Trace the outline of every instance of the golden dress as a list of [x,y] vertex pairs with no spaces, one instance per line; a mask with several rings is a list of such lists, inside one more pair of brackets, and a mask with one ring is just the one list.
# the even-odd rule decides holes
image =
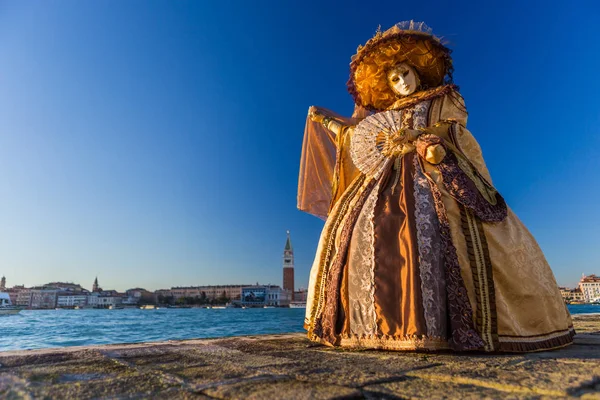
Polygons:
[[[418,93],[386,108],[400,112],[403,127],[427,131],[419,143],[440,140],[448,150],[446,158],[438,165],[427,163],[420,147],[389,162],[378,176],[370,176],[358,170],[352,159],[352,129],[336,135],[307,118],[300,170],[298,208],[326,219],[310,274],[305,324],[310,340],[333,346],[398,350],[435,350],[439,349],[518,352],[537,351],[570,345],[574,334],[571,319],[549,265],[534,238],[494,188],[478,143],[466,127],[467,115],[463,100],[454,85],[441,85],[433,90]],[[322,110],[350,126],[360,120],[344,118]]]

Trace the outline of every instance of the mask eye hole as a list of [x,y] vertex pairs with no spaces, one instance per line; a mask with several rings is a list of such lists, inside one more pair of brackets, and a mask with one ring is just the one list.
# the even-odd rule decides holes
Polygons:
[[399,81],[399,77],[398,76],[394,76],[391,78],[391,82],[396,83]]
[[408,75],[409,71],[407,70],[403,72],[402,75],[404,77],[406,77]]

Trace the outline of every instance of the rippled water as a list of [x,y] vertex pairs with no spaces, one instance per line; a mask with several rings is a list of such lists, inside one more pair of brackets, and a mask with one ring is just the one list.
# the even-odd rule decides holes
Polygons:
[[583,314],[596,313],[600,313],[600,304],[589,304],[585,305],[569,305],[567,306],[571,314]]
[[9,350],[119,343],[123,343],[246,335],[297,332],[303,331],[304,309],[275,308],[271,309],[194,309],[167,309],[147,310],[133,309],[111,310],[90,309],[74,310],[24,310],[16,315],[0,317],[0,350]]
[[[0,317],[0,351],[98,344],[125,343],[230,336],[295,332],[303,332],[304,309],[272,308],[274,309],[169,309],[147,310],[132,309],[114,310],[25,310],[16,315]],[[569,305],[571,314],[592,313],[600,313],[600,305]]]

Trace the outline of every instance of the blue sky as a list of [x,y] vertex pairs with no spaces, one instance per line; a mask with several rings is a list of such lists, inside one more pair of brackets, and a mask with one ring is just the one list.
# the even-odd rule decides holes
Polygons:
[[290,229],[296,253],[296,286],[305,286],[323,222],[296,210],[297,175],[306,110],[314,103],[348,115],[353,104],[345,88],[350,58],[357,46],[371,37],[380,23],[384,30],[402,19],[423,20],[454,49],[455,79],[470,109],[469,127],[481,144],[496,186],[539,241],[560,284],[574,285],[581,274],[600,273],[600,224],[598,175],[600,144],[600,61],[596,30],[600,9],[594,2],[484,2],[345,2],[343,7],[320,2],[236,1],[108,1],[84,2],[66,1],[1,1],[0,6],[0,269],[10,284],[38,285],[52,280],[73,281],[90,288],[96,274],[102,287],[123,290],[136,285],[152,289],[181,285],[240,283],[282,283],[281,262],[286,230]]

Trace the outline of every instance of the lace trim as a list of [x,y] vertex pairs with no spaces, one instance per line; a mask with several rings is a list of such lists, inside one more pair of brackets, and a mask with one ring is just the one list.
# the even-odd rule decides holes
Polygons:
[[431,103],[431,100],[427,100],[420,103],[415,106],[413,125],[413,129],[419,129],[427,127],[427,119]]
[[377,333],[377,317],[375,311],[375,228],[374,224],[375,208],[379,194],[379,183],[377,183],[371,192],[357,220],[352,236],[350,246],[352,250],[348,264],[348,300],[349,308],[350,332],[357,335],[372,334]]
[[419,336],[399,336],[401,337],[390,336],[366,335],[368,336],[346,335],[339,340],[341,346],[355,348],[366,348],[373,349],[396,350],[445,350],[450,349],[449,343],[446,339],[438,337]]
[[348,276],[348,291],[350,314],[350,331],[354,334],[375,334],[377,330],[377,319],[375,309],[375,300],[374,296],[375,288],[374,279],[375,256],[374,239],[374,213],[379,194],[380,183],[378,182],[367,199],[362,212],[358,219],[353,236],[357,234],[352,261],[349,263]]
[[349,214],[345,221],[340,234],[340,242],[338,251],[327,274],[327,282],[326,291],[327,295],[321,316],[315,321],[314,334],[320,337],[324,340],[332,344],[336,344],[336,325],[339,307],[340,290],[340,286],[343,267],[346,263],[348,252],[348,247],[350,240],[352,230],[354,227],[360,211],[363,207],[364,203],[375,185],[376,180],[370,180],[354,205],[349,211]]
[[375,310],[375,252],[374,243],[375,239],[374,234],[374,217],[375,209],[379,193],[380,186],[379,181],[375,188],[372,203],[368,217],[368,236],[369,244],[370,282],[369,299],[370,311],[372,319],[373,329],[373,333],[376,334],[378,329],[377,324],[377,316]]
[[436,216],[434,202],[428,182],[423,173],[417,157],[413,159],[415,171],[414,181],[415,213],[419,259],[419,265],[424,314],[426,322],[428,336],[437,336],[446,337],[447,333],[446,316],[446,299],[441,242],[439,234],[439,223]]
[[477,350],[484,348],[484,343],[474,328],[473,319],[473,311],[468,299],[468,294],[462,278],[456,249],[451,239],[451,233],[446,211],[441,192],[435,183],[430,180],[430,187],[432,192],[440,226],[440,233],[444,257],[445,270],[447,289],[447,297],[450,327],[450,346],[455,350]]
[[329,218],[333,223],[325,225],[325,239],[326,245],[319,262],[320,274],[315,283],[315,291],[318,295],[314,302],[313,309],[311,313],[312,317],[310,320],[305,320],[306,329],[308,330],[308,335],[313,341],[318,339],[314,332],[316,322],[320,317],[321,313],[326,294],[325,295],[326,280],[335,240],[334,232],[336,232],[343,218],[347,211],[350,202],[361,187],[365,179],[365,175],[359,175],[352,183],[344,193],[339,201],[339,206],[334,208]]

